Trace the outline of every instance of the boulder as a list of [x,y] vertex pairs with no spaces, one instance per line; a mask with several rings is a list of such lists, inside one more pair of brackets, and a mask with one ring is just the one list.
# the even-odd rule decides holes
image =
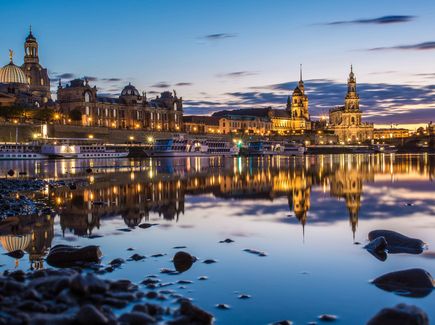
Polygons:
[[368,321],[367,325],[429,325],[429,319],[426,313],[422,310],[416,306],[403,304],[396,305],[398,306],[389,308],[385,308],[378,312],[373,318]]
[[415,297],[423,297],[428,295],[432,292],[434,285],[433,279],[430,273],[422,269],[414,268],[385,274],[371,281],[378,287],[386,291],[394,292],[402,296]]
[[386,251],[387,247],[387,242],[385,238],[386,237],[381,236],[374,239],[367,244],[364,248],[379,260],[384,261],[387,259],[387,255]]
[[387,247],[388,253],[401,253],[418,254],[423,253],[424,243],[421,239],[411,238],[397,232],[388,230],[375,230],[370,232],[368,236],[370,241],[372,241],[379,237],[384,237],[387,243]]
[[144,312],[132,311],[133,312],[126,313],[119,317],[119,319],[118,319],[121,324],[138,325],[156,324],[156,320],[152,317]]
[[179,251],[174,255],[173,259],[173,263],[176,270],[176,271],[180,272],[184,272],[191,268],[192,264],[197,261],[196,257],[195,257],[188,253],[183,251]]
[[102,255],[102,253],[98,246],[93,245],[82,247],[77,247],[66,245],[56,245],[50,249],[50,251],[46,259],[48,264],[52,266],[59,267],[78,266],[83,265],[90,262],[99,262]]
[[101,312],[94,306],[89,304],[85,304],[87,305],[82,306],[76,315],[76,320],[77,320],[79,324],[105,324],[109,323],[109,319]]

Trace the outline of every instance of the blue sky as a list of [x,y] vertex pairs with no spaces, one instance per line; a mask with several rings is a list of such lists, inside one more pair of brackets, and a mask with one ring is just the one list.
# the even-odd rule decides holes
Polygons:
[[315,117],[325,114],[330,107],[342,103],[349,66],[353,64],[360,87],[361,107],[366,113],[366,119],[378,123],[424,123],[435,118],[435,1],[410,1],[379,0],[375,1],[253,1],[192,1],[170,0],[78,1],[0,1],[0,27],[3,32],[0,39],[0,64],[8,64],[8,49],[12,48],[16,53],[15,63],[22,64],[23,44],[30,23],[39,42],[41,63],[48,68],[53,79],[63,76],[66,83],[69,78],[89,76],[103,94],[116,94],[130,81],[140,90],[146,90],[150,97],[165,89],[175,89],[185,100],[185,112],[192,114],[206,114],[220,109],[263,106],[285,107],[285,98],[292,90],[298,77],[299,64],[303,64],[304,76],[310,101],[310,114]]

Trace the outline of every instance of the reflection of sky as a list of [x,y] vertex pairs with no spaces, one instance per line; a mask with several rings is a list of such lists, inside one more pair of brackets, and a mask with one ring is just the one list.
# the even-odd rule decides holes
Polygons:
[[[148,274],[158,274],[161,267],[172,267],[170,260],[175,251],[172,247],[181,245],[201,260],[209,258],[217,259],[218,263],[208,265],[198,262],[187,272],[178,276],[161,275],[164,282],[185,279],[196,281],[186,289],[181,289],[176,285],[169,288],[193,298],[196,303],[215,314],[219,323],[239,323],[262,324],[288,318],[299,324],[307,323],[323,313],[338,314],[343,324],[361,324],[381,308],[403,302],[419,305],[434,319],[435,294],[419,299],[405,298],[381,291],[367,281],[390,271],[420,266],[433,273],[435,269],[435,259],[426,258],[422,255],[389,255],[385,262],[380,262],[354,243],[345,196],[336,191],[341,183],[345,187],[355,179],[363,179],[360,194],[361,201],[354,240],[364,242],[368,232],[374,229],[392,229],[422,239],[433,249],[433,233],[435,229],[435,205],[433,176],[434,170],[433,157],[419,156],[373,157],[360,160],[346,155],[340,156],[308,157],[295,163],[291,161],[250,160],[238,159],[221,162],[216,167],[208,160],[196,161],[189,161],[189,173],[182,162],[143,162],[144,170],[135,170],[135,179],[131,180],[129,170],[108,171],[99,166],[109,166],[107,161],[94,162],[95,183],[87,188],[97,194],[104,191],[104,179],[110,179],[108,190],[123,182],[135,184],[141,180],[164,185],[173,178],[180,178],[182,186],[197,178],[199,186],[192,189],[184,188],[184,213],[177,220],[165,220],[155,211],[150,212],[148,222],[160,224],[146,230],[137,228],[128,233],[118,230],[128,228],[120,215],[101,218],[99,227],[93,230],[93,234],[104,236],[93,239],[74,236],[72,230],[61,233],[61,222],[56,218],[54,244],[100,245],[104,254],[103,264],[117,257],[126,258],[135,252],[146,255],[147,259],[141,262],[128,262],[120,269],[106,276],[113,278],[127,278],[139,283]],[[304,237],[300,223],[289,206],[290,186],[305,187],[300,184],[311,187]],[[217,174],[245,182],[243,187],[226,196],[216,190],[216,185],[206,187],[204,181]],[[271,184],[267,188],[278,186],[272,196],[252,198],[248,190],[247,175],[251,181],[261,179]],[[267,257],[260,257],[244,252],[245,247],[268,252]],[[218,311],[213,306],[218,303],[227,303],[233,307],[230,311]],[[0,264],[6,264],[5,268],[13,268],[13,259],[0,255]],[[238,300],[235,291],[251,294],[250,300]],[[45,170],[48,176],[57,169],[43,164],[41,170]],[[236,241],[231,244],[218,244],[226,237]],[[275,175],[289,178],[282,182],[273,182]],[[131,162],[121,159],[116,165],[132,166]],[[21,267],[28,268],[27,255],[20,262]],[[209,281],[197,281],[197,276],[208,275]],[[158,253],[166,253],[162,258],[152,258],[148,256]],[[302,177],[306,181],[293,184],[294,177]],[[153,177],[149,176],[149,166],[155,166]],[[88,162],[77,161],[75,167],[85,166]],[[384,161],[387,168],[371,163]],[[5,162],[0,165],[0,169],[12,167]],[[136,248],[134,252],[126,252],[128,247]],[[77,170],[76,176],[81,176],[84,170]],[[260,172],[263,178],[252,177]],[[403,206],[410,201],[414,206]]]
[[[435,6],[432,0],[413,2],[381,0],[374,6],[364,2],[335,0],[329,1],[294,1],[278,0],[273,2],[244,0],[236,1],[168,1],[85,1],[63,2],[50,0],[42,2],[1,0],[0,27],[5,30],[0,47],[0,64],[8,64],[7,50],[12,47],[16,52],[16,63],[22,64],[23,42],[30,22],[40,43],[40,55],[44,66],[48,67],[52,78],[68,79],[87,75],[100,89],[100,93],[118,94],[129,81],[153,96],[161,90],[176,88],[186,101],[187,112],[201,114],[228,107],[270,105],[283,107],[289,91],[295,87],[300,63],[304,64],[304,76],[307,81],[306,89],[311,94],[311,116],[320,116],[329,105],[342,104],[344,92],[343,88],[351,62],[355,66],[358,82],[363,84],[362,108],[369,111],[372,119],[379,123],[428,122],[434,111],[433,81],[435,68],[433,57],[435,24],[432,18],[435,13]],[[271,85],[287,84],[284,90],[268,89]],[[249,101],[241,100],[244,95]]]

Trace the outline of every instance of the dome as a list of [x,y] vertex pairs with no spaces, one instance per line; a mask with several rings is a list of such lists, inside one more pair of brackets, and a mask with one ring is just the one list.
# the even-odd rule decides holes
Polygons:
[[26,41],[32,41],[36,42],[36,39],[32,33],[31,29],[29,33],[30,34],[26,37]]
[[129,82],[129,86],[128,84],[123,90],[122,89],[121,96],[140,96],[140,94],[138,90],[132,85]]
[[21,68],[17,66],[11,61],[11,62],[0,69],[0,83],[10,83],[27,84],[27,80],[25,75]]

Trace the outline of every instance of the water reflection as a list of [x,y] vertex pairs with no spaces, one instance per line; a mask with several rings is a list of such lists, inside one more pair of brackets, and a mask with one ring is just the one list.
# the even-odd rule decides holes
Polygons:
[[[127,227],[134,228],[152,216],[176,223],[184,215],[187,198],[199,196],[208,196],[224,200],[245,200],[253,203],[244,206],[246,214],[260,208],[261,200],[271,201],[284,196],[288,201],[287,211],[278,206],[279,212],[300,223],[303,231],[309,222],[334,222],[339,219],[348,218],[351,232],[355,238],[361,206],[366,202],[362,199],[367,188],[368,194],[367,204],[377,205],[383,196],[374,194],[370,184],[387,182],[392,185],[396,180],[431,182],[435,174],[435,156],[426,155],[341,155],[309,156],[301,158],[253,158],[215,159],[193,158],[153,160],[82,161],[68,160],[60,161],[2,162],[1,173],[12,168],[18,171],[25,171],[27,175],[74,182],[74,187],[46,188],[42,194],[56,209],[58,216],[34,216],[23,221],[17,222],[2,230],[1,243],[6,252],[22,250],[28,253],[32,268],[42,268],[44,257],[54,238],[54,221],[58,219],[63,237],[69,234],[85,237],[91,236],[108,221],[121,218]],[[395,206],[399,216],[408,197],[399,194],[382,203]],[[333,204],[317,200],[316,212],[311,215],[313,191],[335,199]],[[415,207],[420,211],[432,211],[435,204],[427,205],[422,204]],[[334,209],[341,204],[346,206],[348,216],[343,216]],[[365,217],[380,217],[373,212]]]

